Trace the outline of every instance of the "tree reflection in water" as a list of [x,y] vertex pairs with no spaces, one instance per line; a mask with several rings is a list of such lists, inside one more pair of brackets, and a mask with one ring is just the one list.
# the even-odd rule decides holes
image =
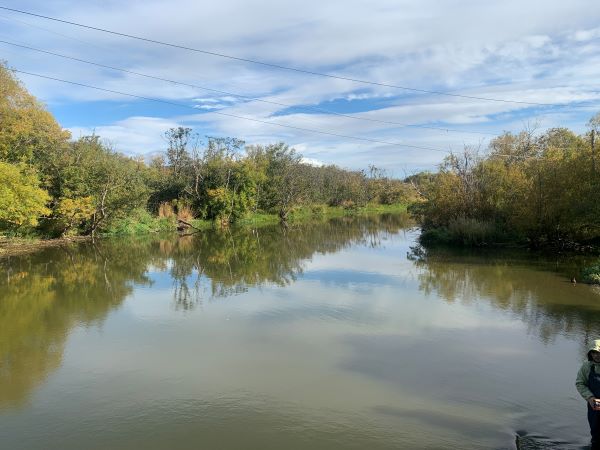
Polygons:
[[190,310],[200,303],[202,298],[218,298],[241,293],[254,286],[269,284],[284,286],[294,282],[303,269],[303,262],[314,254],[335,252],[358,243],[377,246],[381,233],[395,233],[409,223],[405,215],[385,215],[376,217],[346,218],[283,229],[277,226],[257,229],[237,229],[199,233],[192,236],[160,238],[154,235],[137,238],[114,238],[60,248],[47,249],[34,254],[0,259],[0,383],[0,410],[23,404],[34,387],[43,382],[49,374],[60,366],[67,337],[72,329],[78,326],[101,325],[110,311],[120,306],[136,285],[152,286],[148,271],[168,271],[173,281],[174,304],[176,309]]
[[419,277],[420,289],[428,294],[436,293],[448,303],[459,302],[466,304],[482,301],[487,301],[496,308],[509,312],[527,324],[530,332],[538,335],[543,342],[550,342],[558,335],[568,335],[577,339],[584,355],[590,340],[595,338],[600,324],[600,290],[586,285],[572,285],[567,275],[574,272],[577,265],[585,265],[583,258],[573,257],[561,259],[550,259],[534,255],[528,256],[522,252],[489,250],[482,252],[459,252],[447,249],[432,249],[428,251],[419,246],[413,248],[408,256],[420,270]]
[[174,284],[174,297],[176,308],[187,310],[202,302],[202,298],[221,298],[246,292],[249,287],[259,287],[266,284],[285,286],[294,282],[303,270],[303,262],[311,258],[313,254],[333,253],[356,244],[379,246],[381,237],[388,233],[395,233],[411,224],[406,215],[382,215],[378,216],[356,218],[346,217],[325,222],[306,224],[285,228],[277,226],[254,229],[231,229],[201,233],[176,240],[161,241],[160,248],[171,263],[170,274]]
[[101,323],[111,309],[119,306],[132,289],[133,283],[149,285],[150,281],[145,275],[148,262],[148,250],[146,245],[133,245],[124,252],[119,242],[106,241],[96,245],[83,245],[47,250],[31,255],[0,260],[0,273],[4,274],[0,280],[0,407],[18,405],[23,402],[30,390],[60,365],[65,342],[70,330],[79,325],[88,326]]

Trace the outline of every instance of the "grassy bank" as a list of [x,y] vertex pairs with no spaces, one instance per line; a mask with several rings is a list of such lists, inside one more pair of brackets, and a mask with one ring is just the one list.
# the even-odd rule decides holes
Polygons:
[[[318,220],[324,220],[336,217],[366,215],[373,214],[402,213],[407,211],[407,204],[396,204],[392,205],[369,205],[354,208],[332,207],[321,205],[304,206],[292,209],[288,216],[288,224],[300,223]],[[112,226],[102,234],[107,235],[131,235],[176,230],[176,220],[153,216],[146,211],[139,211],[130,217],[116,221]],[[280,220],[278,215],[258,212],[247,215],[231,226],[262,226],[278,224]],[[189,222],[198,230],[203,230],[218,227],[218,223],[211,221],[194,219]]]
[[[319,205],[299,207],[292,210],[288,218],[288,224],[294,224],[325,220],[337,217],[401,213],[406,212],[407,208],[406,204],[396,204],[392,205],[371,205],[355,208],[331,207]],[[101,236],[130,236],[164,232],[174,232],[177,228],[177,223],[175,219],[154,216],[145,210],[139,209],[128,217],[114,221],[111,226],[102,232]],[[45,239],[40,236],[14,236],[6,237],[0,236],[0,257],[27,253],[44,248],[88,240],[90,236],[70,236],[53,239]],[[281,223],[277,214],[256,213],[248,215],[231,226],[254,227],[273,225]],[[190,221],[196,230],[207,230],[220,226],[212,221],[194,219]]]

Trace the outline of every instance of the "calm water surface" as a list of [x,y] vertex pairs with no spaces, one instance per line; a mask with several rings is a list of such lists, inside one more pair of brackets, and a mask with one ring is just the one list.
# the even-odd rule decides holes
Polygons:
[[532,437],[542,449],[578,449],[588,441],[585,408],[573,385],[587,341],[600,335],[600,293],[589,286],[568,283],[570,267],[559,261],[519,254],[464,254],[414,251],[417,233],[399,216],[383,216],[293,227],[206,233],[184,237],[169,236],[106,240],[0,260],[0,448],[5,449],[448,449],[514,449],[517,432]]

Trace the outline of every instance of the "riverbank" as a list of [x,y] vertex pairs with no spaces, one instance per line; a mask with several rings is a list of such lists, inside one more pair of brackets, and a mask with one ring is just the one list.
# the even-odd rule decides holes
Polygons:
[[[475,220],[464,219],[460,221],[454,221],[447,227],[441,227],[422,229],[419,239],[420,244],[425,248],[444,247],[452,249],[486,248],[491,249],[520,249],[524,251],[533,251],[541,254],[569,256],[587,255],[593,257],[600,255],[600,249],[596,243],[579,243],[565,240],[532,242],[524,237],[501,230],[491,224]],[[591,264],[584,267],[578,272],[571,275],[571,280],[592,284],[600,284],[600,258]]]
[[[379,214],[395,214],[407,212],[407,204],[381,205],[377,204],[354,208],[332,207],[321,205],[316,205],[294,208],[288,215],[287,225],[318,220],[326,220],[337,217]],[[175,231],[178,223],[173,219],[154,217],[143,210],[136,215],[118,221],[109,229],[105,231],[104,235],[131,235],[167,231]],[[279,215],[256,212],[249,215],[228,226],[233,227],[248,226],[255,227],[279,224],[280,220]],[[200,231],[222,226],[217,222],[206,220],[193,219],[188,222],[196,231]]]
[[[296,208],[290,212],[287,223],[290,225],[315,221],[322,221],[338,217],[380,214],[394,214],[405,213],[407,209],[407,204],[396,204],[392,205],[370,205],[355,208],[331,207],[320,205],[302,207]],[[153,216],[145,210],[140,210],[131,216],[115,222],[111,228],[102,233],[99,237],[120,236],[131,236],[163,232],[177,232],[177,223],[175,219]],[[44,248],[60,246],[90,240],[92,236],[70,236],[53,239],[45,239],[40,237],[18,238],[0,238],[0,258],[33,252]],[[279,224],[280,220],[277,214],[253,213],[231,225],[233,227],[258,227]],[[194,219],[189,222],[193,227],[189,231],[201,231],[219,227],[219,224],[211,221]]]

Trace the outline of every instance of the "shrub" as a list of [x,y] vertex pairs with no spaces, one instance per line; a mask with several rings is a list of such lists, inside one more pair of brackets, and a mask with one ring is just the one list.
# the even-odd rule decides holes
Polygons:
[[313,217],[317,217],[319,218],[324,216],[326,212],[326,207],[323,205],[313,205],[311,208],[311,214]]
[[[471,218],[460,217],[455,219],[450,220],[448,226],[433,227],[424,229],[420,237],[420,241],[422,245],[441,244],[448,244],[474,247],[479,246],[493,245],[498,243],[507,241],[509,236],[504,232],[494,223],[490,221],[483,221]],[[511,237],[516,240],[516,236]]]
[[588,283],[595,284],[600,284],[600,260],[595,265],[585,268],[582,272],[583,280]]
[[164,231],[174,230],[174,225],[171,218],[163,217],[153,217],[149,212],[142,208],[140,208],[133,211],[129,216],[112,221],[110,227],[106,230],[106,234],[117,235],[126,235],[141,234]]
[[451,241],[468,246],[479,246],[489,244],[494,242],[498,233],[497,233],[495,224],[485,221],[470,218],[460,217],[449,222],[448,227],[448,231]]

